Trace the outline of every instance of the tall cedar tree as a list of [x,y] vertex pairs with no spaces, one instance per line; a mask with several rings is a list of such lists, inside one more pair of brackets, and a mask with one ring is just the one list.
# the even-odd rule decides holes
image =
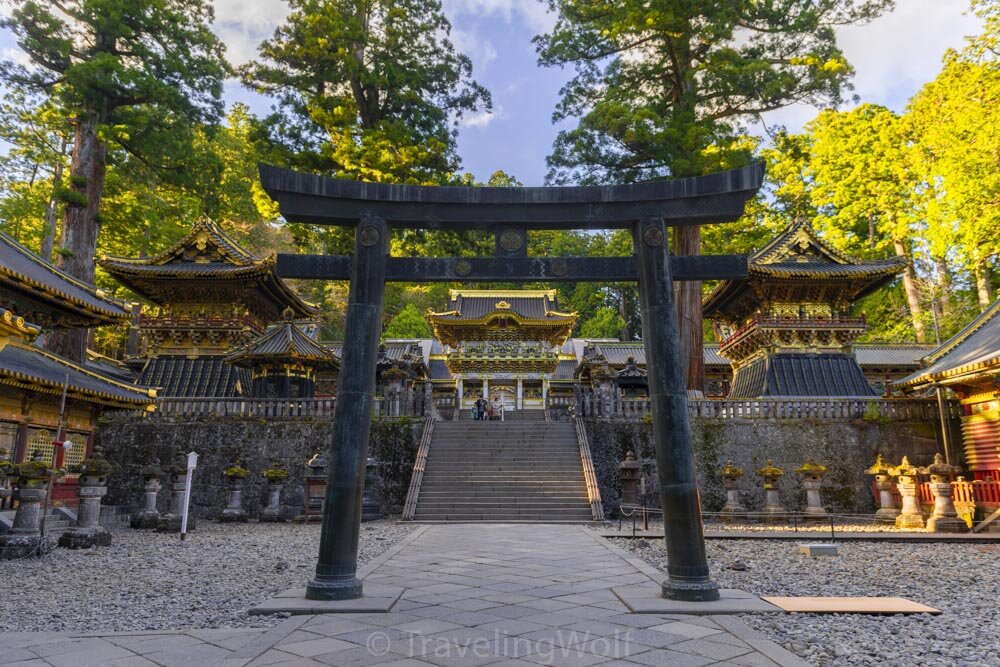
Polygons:
[[286,161],[301,168],[335,172],[365,181],[439,184],[451,180],[459,165],[455,144],[457,122],[463,113],[492,108],[489,92],[471,79],[471,59],[456,52],[448,37],[451,27],[438,0],[289,0],[291,12],[285,23],[260,48],[261,61],[247,65],[241,72],[247,84],[278,100],[279,109],[265,121],[269,138],[283,150]]
[[[575,65],[576,75],[564,88],[553,121],[579,118],[578,127],[559,132],[549,161],[551,182],[607,183],[698,175],[745,164],[751,157],[748,143],[742,140],[744,124],[768,112],[796,103],[840,104],[852,70],[835,42],[835,27],[869,21],[893,5],[893,0],[716,0],[701,2],[674,0],[548,0],[559,19],[551,33],[535,38],[542,65],[550,66]],[[701,283],[684,282],[679,291],[682,351],[689,389],[703,389]],[[697,226],[674,230],[674,251],[678,254],[699,254],[701,237]]]
[[[30,62],[27,66],[9,61],[0,64],[0,80],[14,88],[56,97],[73,125],[73,144],[68,187],[60,193],[64,206],[59,264],[71,275],[90,283],[94,280],[96,244],[100,225],[99,210],[104,189],[109,143],[157,169],[181,174],[197,124],[216,121],[222,112],[222,84],[227,71],[223,47],[209,28],[214,16],[210,1],[202,0],[21,0],[0,25],[12,31]],[[84,355],[84,335],[50,337],[61,352],[79,360]]]

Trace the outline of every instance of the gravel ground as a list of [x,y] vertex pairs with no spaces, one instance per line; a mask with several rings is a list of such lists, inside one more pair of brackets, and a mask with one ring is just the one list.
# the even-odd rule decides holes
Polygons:
[[[320,533],[320,525],[262,524],[221,524],[202,520],[184,543],[175,535],[125,529],[115,529],[113,546],[87,550],[57,549],[42,558],[0,562],[0,631],[125,631],[194,628],[265,627],[279,623],[281,616],[248,616],[246,610],[280,591],[303,586],[314,572]],[[412,526],[388,520],[362,523],[359,561],[363,563],[382,553],[412,530]]]
[[[841,543],[839,556],[812,558],[799,554],[795,541],[707,541],[711,569],[721,587],[742,589],[759,595],[900,596],[941,609],[942,615],[884,616],[793,614],[742,615],[742,620],[806,660],[817,665],[863,665],[936,666],[973,665],[1000,666],[998,596],[1000,592],[1000,545],[953,544]],[[667,563],[663,540],[636,539],[614,541],[663,571]]]

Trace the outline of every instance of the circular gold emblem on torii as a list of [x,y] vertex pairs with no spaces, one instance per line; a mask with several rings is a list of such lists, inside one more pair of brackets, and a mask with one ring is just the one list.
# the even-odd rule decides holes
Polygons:
[[472,270],[472,266],[470,261],[463,259],[461,259],[456,262],[454,270],[456,275],[464,277],[470,274]]
[[650,225],[643,231],[643,239],[646,244],[650,246],[661,246],[664,242],[664,234],[662,229],[657,225]]
[[514,229],[506,229],[500,234],[499,241],[499,245],[504,251],[512,253],[521,249],[524,245],[524,236],[521,231]]
[[368,247],[374,246],[380,240],[380,233],[377,227],[373,224],[368,223],[362,225],[359,231],[359,240],[362,245]]

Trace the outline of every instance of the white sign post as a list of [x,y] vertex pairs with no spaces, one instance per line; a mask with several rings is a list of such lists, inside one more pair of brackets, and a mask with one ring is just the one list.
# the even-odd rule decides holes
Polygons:
[[189,507],[190,497],[193,475],[195,469],[198,461],[198,456],[196,452],[189,452],[187,459],[187,469],[182,510],[181,528],[180,537],[183,542],[186,537]]

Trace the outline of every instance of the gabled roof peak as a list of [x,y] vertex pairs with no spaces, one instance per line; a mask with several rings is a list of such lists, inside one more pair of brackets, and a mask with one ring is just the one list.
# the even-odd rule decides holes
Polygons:
[[160,266],[177,263],[208,263],[215,262],[240,266],[249,266],[261,263],[268,258],[254,255],[243,248],[217,223],[206,215],[202,215],[196,220],[187,234],[167,249],[156,255],[146,258],[102,257],[104,261],[155,266]]
[[837,249],[820,238],[810,222],[804,217],[798,217],[790,226],[765,246],[750,256],[751,264],[771,264],[781,262],[813,262],[818,260],[823,262],[848,265],[862,262]]

